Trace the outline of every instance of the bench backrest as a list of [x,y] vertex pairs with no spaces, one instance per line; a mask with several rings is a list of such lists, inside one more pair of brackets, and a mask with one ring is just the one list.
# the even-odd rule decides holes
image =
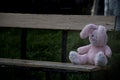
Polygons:
[[103,26],[107,27],[108,30],[112,30],[114,29],[115,21],[115,17],[113,16],[98,16],[82,15],[51,15],[43,14],[45,15],[41,14],[26,14],[10,13],[0,13],[0,27],[12,27],[27,28],[33,28],[46,29],[50,29],[65,30],[80,30],[87,24],[91,23],[99,25],[103,25]]

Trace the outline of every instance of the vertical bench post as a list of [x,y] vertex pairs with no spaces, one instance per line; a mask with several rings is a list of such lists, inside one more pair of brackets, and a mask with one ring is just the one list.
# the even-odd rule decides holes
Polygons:
[[[26,45],[27,33],[27,29],[25,28],[21,28],[21,59],[26,59],[27,58],[26,53]],[[23,77],[25,77],[27,73],[26,70],[22,70],[21,68],[20,73],[20,75]]]
[[[67,60],[67,56],[66,58],[67,54],[66,55],[67,47],[67,35],[68,31],[67,30],[63,30],[62,33],[62,45],[61,58],[61,62],[66,62]],[[67,74],[63,72],[62,74],[61,72],[61,80],[66,80],[66,78]]]
[[27,58],[26,53],[26,45],[27,33],[27,29],[26,28],[22,28],[21,31],[21,57],[22,59],[26,59]]
[[62,45],[61,58],[61,62],[66,62],[67,60],[66,55],[67,57],[66,53],[67,47],[67,32],[68,31],[64,30],[62,32]]

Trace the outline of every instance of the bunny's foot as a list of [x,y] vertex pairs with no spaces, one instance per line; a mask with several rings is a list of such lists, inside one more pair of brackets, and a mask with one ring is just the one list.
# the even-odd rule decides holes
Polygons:
[[105,56],[103,52],[98,52],[96,55],[95,59],[94,59],[96,67],[97,66],[105,66],[106,65],[108,61],[106,56]]
[[69,54],[69,58],[72,63],[75,64],[80,64],[80,61],[78,57],[78,53],[74,51],[71,51]]

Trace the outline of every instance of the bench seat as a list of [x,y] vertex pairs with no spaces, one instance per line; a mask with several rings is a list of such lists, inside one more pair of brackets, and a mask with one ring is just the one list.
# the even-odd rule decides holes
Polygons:
[[84,71],[85,72],[98,71],[102,69],[106,69],[102,67],[102,68],[97,66],[89,65],[75,65],[71,63],[65,63],[57,62],[43,61],[30,60],[16,59],[0,58],[0,64],[2,67],[9,66],[21,67],[32,68],[44,68],[48,69],[46,68],[51,69],[63,70],[64,72],[64,70],[68,71],[79,72],[83,72]]

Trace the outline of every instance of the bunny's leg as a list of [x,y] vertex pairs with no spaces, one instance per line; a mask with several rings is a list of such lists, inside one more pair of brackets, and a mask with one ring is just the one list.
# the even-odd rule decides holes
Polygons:
[[74,51],[71,51],[69,54],[69,58],[72,63],[75,64],[85,64],[87,61],[87,55],[86,54],[82,55],[81,55]]
[[108,61],[106,56],[105,56],[103,52],[98,52],[95,57],[94,61],[96,66],[105,66],[106,65]]

